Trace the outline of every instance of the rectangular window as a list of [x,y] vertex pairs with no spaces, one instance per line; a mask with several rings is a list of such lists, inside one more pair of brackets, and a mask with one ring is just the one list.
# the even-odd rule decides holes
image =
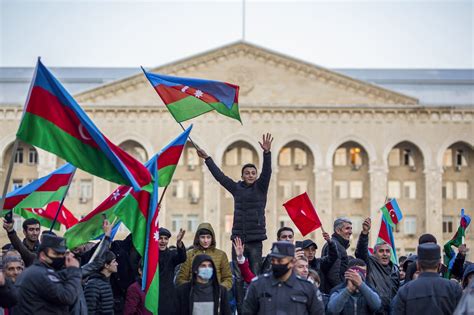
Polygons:
[[287,199],[292,197],[292,186],[290,181],[280,181],[279,184],[280,191],[280,195],[284,197],[284,199]]
[[183,215],[172,215],[171,222],[172,220],[172,230],[173,232],[177,232],[182,228],[184,228],[183,223]]
[[29,155],[28,164],[32,165],[36,165],[38,162],[38,156],[37,152],[34,148],[30,148],[29,151]]
[[353,199],[362,199],[363,195],[363,185],[362,181],[351,181],[350,184],[350,198]]
[[417,225],[417,220],[415,216],[406,216],[403,221],[404,221],[404,231],[406,235],[416,235]]
[[464,181],[458,181],[460,182],[456,182],[456,198],[459,199],[468,199],[468,183]]
[[176,198],[180,198],[180,199],[184,198],[184,182],[181,180],[172,180],[172,196]]
[[194,167],[199,165],[199,157],[198,157],[195,149],[193,148],[188,148],[187,151],[187,161],[188,166],[194,166]]
[[233,215],[225,215],[225,232],[227,233],[231,233],[233,224]]
[[247,148],[241,148],[241,163],[242,165],[250,163],[254,164],[253,163],[253,155],[252,150],[251,150]]
[[290,166],[291,164],[291,148],[285,147],[283,148],[282,148],[279,154],[279,165],[282,166]]
[[389,154],[388,159],[389,166],[400,166],[400,150],[397,148],[395,148],[391,150]]
[[443,233],[453,233],[454,219],[454,217],[450,216],[443,216]]
[[348,183],[345,181],[335,181],[334,183],[335,195],[337,199],[347,199],[348,197]]
[[303,149],[299,148],[294,148],[294,164],[297,165],[303,166],[307,165],[307,155],[305,151]]
[[15,158],[14,163],[22,164],[23,162],[23,157],[24,149],[22,147],[18,147],[16,152],[15,154]]
[[12,184],[12,191],[13,191],[17,189],[22,187],[23,185],[23,180],[21,179],[13,179]]
[[463,166],[467,166],[467,161],[466,156],[463,150],[456,150],[456,154],[455,159],[456,166],[460,167]]
[[391,198],[400,198],[401,194],[401,186],[399,181],[388,181],[388,197]]
[[187,229],[187,231],[192,232],[196,232],[196,231],[198,224],[199,220],[199,216],[196,214],[189,214],[187,217],[188,224]]
[[305,192],[307,192],[307,181],[294,181],[293,184],[294,188],[293,190],[295,195],[299,195]]
[[81,200],[86,201],[92,198],[92,181],[90,180],[81,180],[80,183],[80,196]]
[[442,198],[445,199],[453,199],[453,182],[447,181],[449,182],[444,182],[442,188]]
[[443,166],[445,167],[449,167],[453,166],[453,160],[452,151],[451,149],[447,149],[444,153],[443,158]]
[[410,149],[405,149],[403,152],[403,162],[404,166],[408,166],[413,167],[415,166],[415,162],[413,156],[413,154]]
[[231,149],[226,151],[225,156],[225,165],[232,166],[238,165],[238,150],[237,148],[233,148]]
[[361,166],[362,165],[361,148],[357,147],[350,149],[350,161],[352,166],[357,168]]
[[193,204],[197,204],[199,202],[200,194],[200,182],[196,180],[193,180],[188,182],[188,198],[190,198],[190,202]]
[[416,199],[416,182],[414,181],[407,181],[403,183],[403,189],[404,195],[403,193],[403,198],[408,199]]
[[334,165],[337,166],[346,166],[347,164],[347,155],[346,148],[340,148],[336,150],[334,157]]

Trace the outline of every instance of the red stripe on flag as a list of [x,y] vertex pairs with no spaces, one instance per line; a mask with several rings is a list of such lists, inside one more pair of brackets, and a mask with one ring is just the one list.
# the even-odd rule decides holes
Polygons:
[[131,188],[127,186],[120,186],[105,200],[96,208],[85,216],[85,217],[80,220],[81,223],[90,219],[96,215],[109,209],[115,205],[121,200],[123,199],[126,194]]
[[389,235],[387,228],[388,228],[383,219],[382,221],[378,237],[385,241],[387,243],[391,245],[392,246]]
[[131,194],[136,200],[138,204],[140,210],[144,217],[146,218],[148,217],[148,213],[150,198],[150,193],[142,190],[138,192],[132,191]]
[[37,189],[34,191],[52,191],[50,192],[56,191],[61,187],[68,185],[69,181],[70,178],[72,174],[53,174],[47,179],[48,180],[44,183]]
[[82,142],[95,148],[98,148],[98,146],[87,131],[81,124],[79,119],[74,111],[70,108],[61,104],[58,98],[41,87],[35,86],[32,90],[29,101],[25,110],[30,113],[43,118],[56,125],[64,131]]
[[181,145],[177,146],[172,146],[170,147],[159,155],[157,163],[158,165],[158,170],[170,165],[177,165],[178,162],[182,152],[184,145]]
[[24,194],[26,195],[18,195],[9,197],[5,199],[4,209],[12,209],[24,199],[30,195],[28,194]]
[[155,86],[155,89],[163,101],[166,105],[178,101],[187,97],[188,97],[188,95],[170,87],[168,87],[164,85],[157,85],[159,86]]
[[150,223],[150,229],[148,237],[148,253],[147,257],[148,257],[146,264],[147,264],[147,272],[146,279],[145,292],[147,292],[149,288],[157,269],[159,258],[159,251],[158,240],[159,236],[158,229],[158,212],[160,211],[156,211]]

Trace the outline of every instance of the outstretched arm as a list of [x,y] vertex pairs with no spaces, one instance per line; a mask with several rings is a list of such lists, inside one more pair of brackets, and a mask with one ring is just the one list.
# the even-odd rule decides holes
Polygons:
[[212,159],[203,149],[199,148],[198,147],[197,152],[197,153],[199,157],[205,160],[205,163],[213,176],[222,186],[232,194],[234,190],[236,183],[230,178],[225,175],[217,166]]
[[368,236],[371,226],[371,219],[367,217],[363,223],[363,228],[361,233],[360,234],[357,245],[355,253],[356,258],[362,259],[363,260],[367,263],[368,263],[369,258],[368,247]]

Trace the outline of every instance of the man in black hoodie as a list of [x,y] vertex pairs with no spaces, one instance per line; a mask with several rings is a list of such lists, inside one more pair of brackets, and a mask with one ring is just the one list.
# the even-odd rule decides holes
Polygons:
[[[262,142],[259,143],[263,151],[263,165],[260,177],[257,177],[258,173],[255,164],[246,164],[242,167],[241,176],[241,181],[236,182],[227,176],[219,169],[210,156],[202,149],[197,150],[198,156],[204,159],[211,173],[218,182],[228,191],[234,196],[234,218],[231,237],[232,241],[237,235],[243,242],[245,246],[245,250],[244,254],[249,260],[250,268],[254,274],[258,274],[261,265],[262,249],[262,242],[267,239],[266,232],[265,215],[265,211],[267,196],[271,175],[271,155],[270,151],[273,137],[268,133],[262,136]],[[233,260],[235,261],[235,251],[233,251]]]
[[219,285],[216,274],[216,269],[211,257],[207,255],[202,254],[194,257],[192,264],[192,277],[190,282],[187,282],[177,288],[177,298],[175,302],[175,310],[174,314],[181,315],[207,315],[211,314],[218,315],[230,315],[231,313],[227,295],[227,290],[223,286]]

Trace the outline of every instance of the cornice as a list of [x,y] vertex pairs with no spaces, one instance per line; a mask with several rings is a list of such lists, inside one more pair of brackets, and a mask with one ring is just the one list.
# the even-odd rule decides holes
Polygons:
[[[203,53],[195,56],[158,67],[152,69],[151,72],[157,72],[166,74],[179,76],[184,74],[197,68],[203,68],[210,65],[230,59],[243,56],[257,60],[276,67],[280,67],[292,73],[296,73],[310,80],[316,80],[329,85],[336,86],[349,91],[355,93],[368,97],[380,103],[412,105],[418,104],[418,99],[398,93],[367,82],[361,81],[316,65],[263,48],[247,43],[239,42],[219,49]],[[79,94],[75,95],[77,101],[83,103],[93,103],[110,95],[117,95],[124,92],[137,89],[144,84],[149,84],[142,73],[113,82],[109,83]]]

